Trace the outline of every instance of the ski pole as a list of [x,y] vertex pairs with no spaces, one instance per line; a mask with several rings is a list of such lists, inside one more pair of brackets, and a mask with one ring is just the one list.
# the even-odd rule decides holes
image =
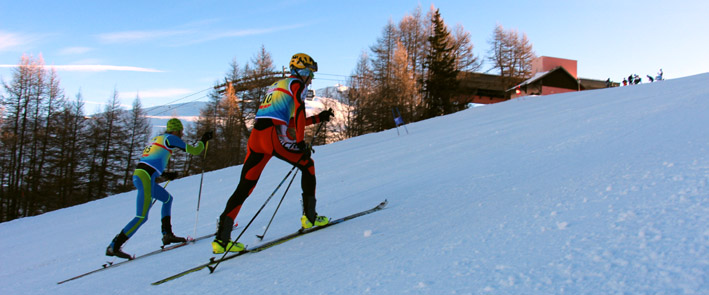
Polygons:
[[219,264],[229,252],[233,246],[245,232],[264,208],[270,200],[295,169],[297,167],[294,165],[288,173],[279,184],[270,196],[269,196],[261,207],[252,218],[238,236],[231,245],[227,248],[222,256],[217,263],[213,266],[207,266],[212,274],[216,268]]
[[296,171],[296,172],[291,179],[282,197],[267,226],[262,235],[255,235],[260,239],[258,240],[263,240],[264,237],[271,224],[285,197],[293,181],[296,176],[298,171]]
[[[276,188],[266,200],[259,210],[256,213],[241,232],[234,241],[225,251],[221,258],[217,262],[214,266],[207,266],[211,273],[213,273],[224,258],[228,254],[230,250],[250,226],[256,218],[279,189],[292,172],[297,168],[297,164],[294,164],[290,170]],[[315,133],[311,142],[312,143],[319,132],[323,124],[321,123]]]
[[198,197],[198,202],[196,212],[196,219],[194,228],[194,232],[193,236],[197,237],[196,236],[196,233],[199,215],[199,212],[201,200],[201,196],[203,183],[204,173],[204,167],[206,164],[206,157],[208,146],[209,141],[208,140],[205,144],[205,148],[204,155],[203,159],[204,159],[202,167]]
[[[261,240],[263,240],[267,231],[270,227],[271,224],[285,197],[293,181],[297,174],[297,170],[296,172],[293,176],[282,197],[267,226],[262,235],[255,235]],[[321,123],[316,131],[313,136],[311,142],[311,146],[317,136],[323,124]]]
[[[168,180],[163,187],[163,188],[167,188],[166,187],[170,182],[172,180]],[[151,202],[151,207],[154,205],[157,200],[158,199],[153,199],[152,204]]]

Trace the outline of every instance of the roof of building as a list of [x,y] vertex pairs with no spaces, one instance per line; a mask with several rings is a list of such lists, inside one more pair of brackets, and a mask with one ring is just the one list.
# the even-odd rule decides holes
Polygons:
[[[498,75],[494,75],[481,73],[465,72],[461,72],[459,75],[459,91],[474,95],[498,97],[505,98],[505,80]],[[522,79],[510,78],[513,83],[518,83]]]
[[579,85],[577,80],[567,70],[560,66],[559,66],[549,71],[543,72],[539,72],[534,75],[530,78],[522,82],[507,90],[508,91],[512,91],[518,88],[524,87],[530,84],[540,83],[545,86],[549,86],[568,89],[578,89]]

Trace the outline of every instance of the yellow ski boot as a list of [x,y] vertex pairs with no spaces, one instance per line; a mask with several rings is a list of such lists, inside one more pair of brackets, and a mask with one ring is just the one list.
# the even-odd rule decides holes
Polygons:
[[225,243],[219,240],[215,239],[212,243],[213,251],[214,254],[221,254],[227,251],[232,252],[240,252],[244,250],[245,248],[243,244],[239,242],[235,243],[231,242],[233,241],[228,241],[228,243]]
[[317,216],[314,223],[311,223],[305,215],[304,214],[301,218],[301,223],[303,228],[306,229],[310,228],[314,226],[321,226],[325,225],[329,223],[329,218],[324,216]]

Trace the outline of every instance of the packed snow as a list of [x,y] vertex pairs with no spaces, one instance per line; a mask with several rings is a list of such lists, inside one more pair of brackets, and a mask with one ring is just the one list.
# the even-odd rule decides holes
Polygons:
[[[248,254],[222,263],[212,275],[206,269],[157,286],[151,283],[207,261],[211,255],[210,239],[135,261],[62,284],[56,283],[96,268],[112,258],[103,255],[107,244],[134,215],[136,193],[130,192],[49,213],[0,224],[0,294],[524,294],[708,294],[709,247],[709,73],[690,77],[625,87],[517,99],[406,125],[409,134],[389,130],[317,147],[314,157],[318,180],[318,213],[335,218],[373,207],[386,198],[390,202],[386,209],[309,234],[260,252]],[[205,173],[196,236],[214,232],[216,219],[237,184],[241,166]],[[194,235],[200,174],[172,181],[166,188],[176,197],[172,207],[174,232],[179,235]],[[235,238],[290,169],[286,163],[273,158],[237,219],[242,227],[232,232]],[[296,179],[267,233],[264,242],[295,231],[300,227],[300,188]],[[126,253],[143,254],[160,246],[160,208],[152,208],[148,222],[123,246]],[[254,235],[262,234],[284,190],[284,184],[239,241],[253,247],[261,243]]]

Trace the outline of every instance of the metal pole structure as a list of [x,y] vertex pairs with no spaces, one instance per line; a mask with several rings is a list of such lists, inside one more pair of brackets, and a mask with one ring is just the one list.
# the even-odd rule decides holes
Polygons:
[[397,117],[394,111],[394,108],[392,108],[392,114],[394,118],[395,126],[395,127],[397,131],[397,135],[399,136],[400,134],[398,128]]
[[260,239],[258,240],[263,240],[264,237],[271,224],[285,197],[293,181],[296,176],[298,171],[296,171],[296,172],[291,179],[288,186],[287,187],[274,213],[262,235],[255,235]]
[[198,202],[196,212],[196,219],[194,228],[194,232],[193,236],[196,237],[196,233],[199,215],[199,212],[201,200],[201,196],[203,183],[204,173],[204,166],[206,163],[206,156],[208,148],[209,141],[208,140],[206,144],[205,142],[205,148],[204,155],[203,159],[204,159],[202,167],[198,197]]
[[[401,118],[403,124],[402,124],[405,129],[405,130],[408,136],[408,130],[404,121],[403,122],[403,118],[400,113],[398,107],[396,107],[397,115],[398,113],[399,118]],[[398,129],[397,130],[398,132]]]
[[[297,170],[296,172],[293,176],[282,197],[267,226],[262,235],[255,235],[262,241],[264,237],[272,222],[275,217],[276,214],[279,209],[281,204],[285,197],[294,179],[297,174]],[[320,131],[323,124],[321,123],[316,131],[313,136],[311,142],[311,146]]]
[[230,247],[226,249],[223,255],[219,260],[216,265],[212,266],[208,266],[210,273],[214,272],[214,271],[219,264],[229,252],[229,251],[233,246],[249,227],[255,219],[257,217],[277,191],[294,170],[296,167],[295,164],[284,178],[279,184],[273,192],[266,200],[259,210],[256,213],[234,241],[230,246]]
[[[153,199],[152,204],[151,202],[151,207],[154,205],[157,200],[158,199]],[[166,187],[170,182],[170,181],[169,179],[163,187],[163,188],[167,188]]]

